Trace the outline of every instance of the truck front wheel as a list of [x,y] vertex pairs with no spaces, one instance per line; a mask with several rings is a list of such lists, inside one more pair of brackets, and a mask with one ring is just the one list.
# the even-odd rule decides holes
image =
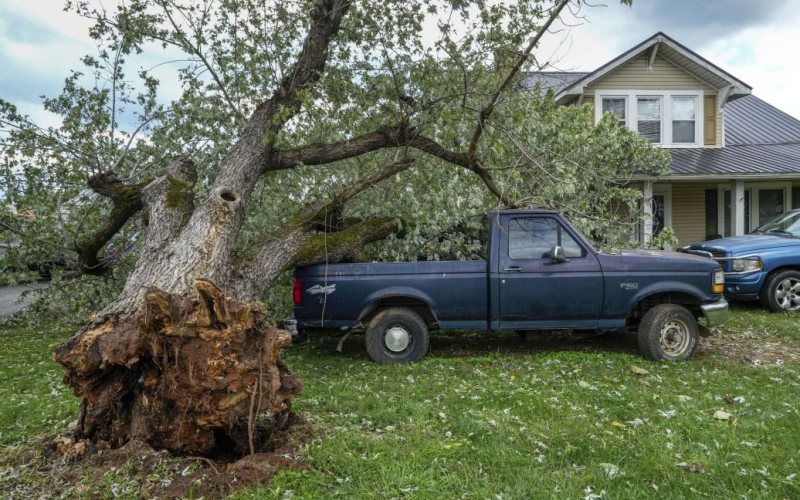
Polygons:
[[418,361],[428,353],[430,341],[428,327],[424,320],[415,312],[406,308],[396,307],[387,309],[381,311],[372,318],[366,331],[366,346],[369,356],[374,360],[380,363],[397,363]]
[[767,279],[761,291],[760,296],[761,304],[767,308],[774,312],[789,311],[796,311],[800,310],[800,271],[793,270],[789,269],[778,272]]
[[655,361],[665,360],[672,361],[691,358],[698,344],[699,331],[696,319],[687,309],[679,305],[671,304],[660,304],[650,309],[644,316],[639,326],[638,333],[638,343],[640,351],[645,358]]

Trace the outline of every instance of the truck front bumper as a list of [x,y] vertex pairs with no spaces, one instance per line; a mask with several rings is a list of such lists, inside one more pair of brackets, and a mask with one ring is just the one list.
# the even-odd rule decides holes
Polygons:
[[729,315],[729,310],[728,303],[724,298],[715,302],[702,305],[701,308],[707,324],[708,328],[719,326],[727,322]]

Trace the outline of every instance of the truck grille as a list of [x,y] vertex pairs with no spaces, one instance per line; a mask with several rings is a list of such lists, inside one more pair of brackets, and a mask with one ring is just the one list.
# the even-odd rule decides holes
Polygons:
[[724,272],[730,272],[732,269],[732,264],[730,261],[722,260],[718,259],[723,258],[729,257],[726,251],[721,249],[705,248],[704,250],[712,254],[713,258],[719,261],[722,268]]

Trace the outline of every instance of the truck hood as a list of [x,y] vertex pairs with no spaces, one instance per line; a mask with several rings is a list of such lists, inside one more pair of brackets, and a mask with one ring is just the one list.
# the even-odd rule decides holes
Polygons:
[[638,249],[626,249],[616,253],[598,255],[604,268],[610,265],[616,268],[632,271],[709,271],[720,266],[717,262],[702,256],[671,251]]
[[784,247],[800,247],[800,239],[766,234],[749,234],[745,235],[718,239],[692,245],[690,248],[700,250],[723,250],[732,254],[748,253],[763,250]]

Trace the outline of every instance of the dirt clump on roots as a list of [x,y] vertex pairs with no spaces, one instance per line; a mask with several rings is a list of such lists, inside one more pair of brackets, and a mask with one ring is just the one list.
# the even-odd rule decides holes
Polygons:
[[177,296],[155,289],[146,292],[142,306],[136,318],[109,316],[92,323],[56,349],[55,360],[65,367],[64,380],[81,400],[79,417],[72,436],[76,443],[87,442],[100,449],[120,448],[130,441],[144,442],[157,450],[163,449],[175,454],[214,458],[221,455],[241,456],[263,447],[273,432],[288,427],[292,397],[302,392],[302,383],[280,359],[280,354],[291,342],[291,334],[265,321],[266,312],[257,304],[234,302],[209,280],[199,279],[195,281],[196,295]]

